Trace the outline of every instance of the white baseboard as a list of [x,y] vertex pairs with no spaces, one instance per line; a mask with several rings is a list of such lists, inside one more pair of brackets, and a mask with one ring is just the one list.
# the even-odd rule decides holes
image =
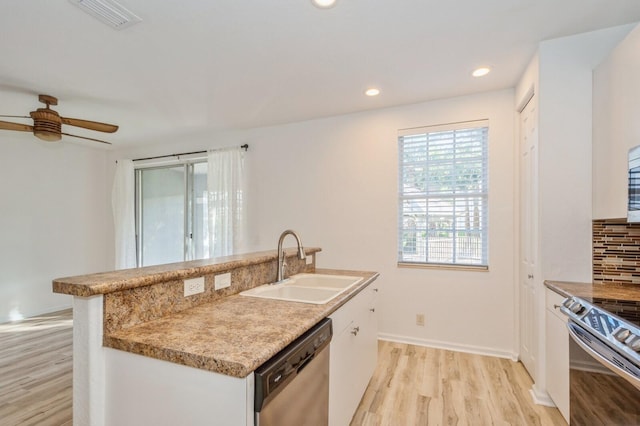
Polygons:
[[415,345],[440,349],[490,356],[501,358],[509,359],[513,361],[518,361],[518,356],[516,353],[484,347],[478,346],[459,344],[448,342],[439,341],[427,339],[420,339],[412,337],[383,333],[378,333],[378,339],[388,341]]
[[[27,311],[21,313],[23,319],[30,318],[36,316],[43,315],[68,309],[72,308],[71,302],[66,304],[57,306],[49,307],[43,310]],[[16,319],[11,317],[7,315],[7,316],[0,317],[0,324],[20,320],[20,319]]]
[[534,385],[529,391],[533,401],[535,404],[540,405],[551,407],[556,407],[556,405],[547,392],[538,390]]

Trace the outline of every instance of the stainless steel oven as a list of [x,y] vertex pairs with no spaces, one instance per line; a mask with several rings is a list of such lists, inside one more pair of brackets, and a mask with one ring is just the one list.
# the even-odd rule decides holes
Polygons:
[[640,321],[634,317],[639,313],[635,310],[632,318],[625,319],[618,315],[579,298],[573,297],[565,300],[560,310],[569,317],[568,328],[570,339],[570,425],[640,425]]

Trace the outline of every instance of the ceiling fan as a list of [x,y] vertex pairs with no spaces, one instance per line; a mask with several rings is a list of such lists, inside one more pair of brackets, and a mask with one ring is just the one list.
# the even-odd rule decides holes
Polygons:
[[101,140],[62,132],[61,125],[63,124],[101,132],[112,133],[118,130],[118,126],[104,123],[79,119],[62,117],[54,110],[50,108],[50,105],[57,105],[59,101],[55,97],[47,95],[39,95],[38,100],[45,104],[46,108],[39,108],[35,111],[30,112],[30,116],[22,116],[0,115],[0,117],[17,118],[29,118],[33,119],[33,125],[9,122],[0,120],[0,130],[9,130],[31,132],[40,139],[46,141],[59,141],[63,135],[102,143],[110,145],[112,143]]

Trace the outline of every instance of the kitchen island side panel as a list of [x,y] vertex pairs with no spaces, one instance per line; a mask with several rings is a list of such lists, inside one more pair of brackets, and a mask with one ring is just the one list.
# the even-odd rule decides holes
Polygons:
[[238,426],[254,426],[253,410],[254,378],[253,373],[244,378],[239,378],[155,359],[110,348],[105,348],[106,389],[105,394],[105,417],[107,425],[132,426],[146,425],[165,426],[185,425]]

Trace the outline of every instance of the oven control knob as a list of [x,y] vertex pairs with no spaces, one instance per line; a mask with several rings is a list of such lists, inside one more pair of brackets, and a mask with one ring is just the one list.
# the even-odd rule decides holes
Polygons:
[[614,338],[620,342],[624,342],[631,334],[631,333],[628,329],[621,327],[619,327],[613,331],[613,334]]
[[578,314],[584,310],[584,306],[583,306],[578,302],[576,301],[570,305],[569,308],[570,311],[576,314]]
[[640,352],[640,336],[639,336],[632,334],[629,338],[625,340],[625,344],[631,348],[633,350],[637,352]]

